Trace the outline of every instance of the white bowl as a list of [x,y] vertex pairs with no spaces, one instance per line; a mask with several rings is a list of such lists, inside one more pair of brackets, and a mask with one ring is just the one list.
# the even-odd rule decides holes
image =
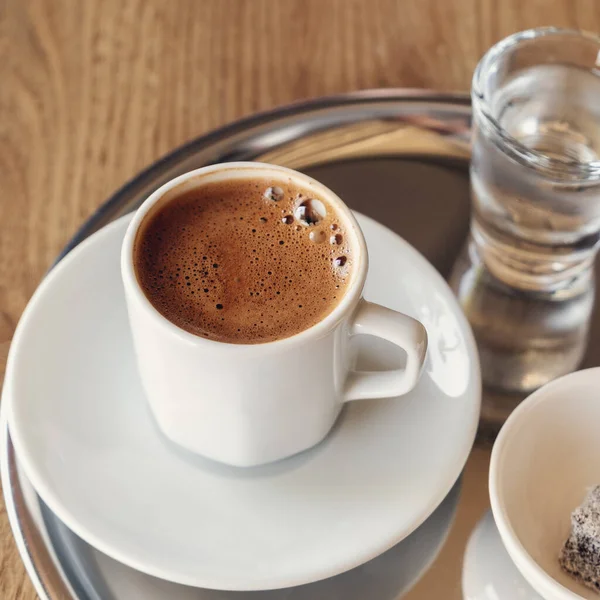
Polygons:
[[511,415],[500,432],[493,449],[490,471],[490,495],[493,514],[504,545],[519,570],[537,592],[548,600],[599,599],[595,592],[578,583],[560,569],[558,562],[559,552],[569,533],[571,512],[583,501],[589,488],[600,483],[600,367],[567,375],[541,388],[524,401]]

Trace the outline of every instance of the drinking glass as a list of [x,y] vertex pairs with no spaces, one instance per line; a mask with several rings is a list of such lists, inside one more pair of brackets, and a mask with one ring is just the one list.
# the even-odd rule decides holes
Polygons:
[[453,272],[452,285],[475,332],[480,354],[484,383],[494,396],[498,391],[524,394],[561,375],[577,369],[585,350],[594,295],[593,265],[600,239],[600,39],[588,33],[550,28],[519,32],[499,42],[486,53],[475,70],[472,87],[473,123],[471,174],[472,215],[469,238]]

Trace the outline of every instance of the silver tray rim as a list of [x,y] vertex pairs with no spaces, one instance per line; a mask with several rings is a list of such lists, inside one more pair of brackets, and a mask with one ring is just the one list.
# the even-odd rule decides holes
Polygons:
[[[440,92],[431,90],[404,88],[363,90],[299,101],[245,117],[220,127],[179,146],[140,171],[131,179],[119,188],[88,218],[67,243],[54,262],[53,267],[68,253],[103,224],[107,217],[123,204],[126,197],[132,194],[132,190],[146,180],[152,179],[155,172],[177,164],[204,148],[254,127],[290,117],[297,117],[324,109],[358,106],[376,102],[407,104],[413,102],[418,104],[449,105],[463,108],[466,116],[471,114],[471,101],[468,92]],[[36,536],[28,524],[32,517],[24,500],[22,487],[19,478],[19,467],[7,423],[7,411],[1,403],[0,408],[0,466],[3,492],[10,525],[22,560],[38,595],[44,600],[60,600],[77,597],[52,559],[52,551],[47,545],[49,538],[45,521],[40,519],[35,523],[40,535]],[[47,560],[35,558],[40,549]],[[41,506],[39,497],[34,490],[36,504]],[[52,567],[56,572],[47,572]]]

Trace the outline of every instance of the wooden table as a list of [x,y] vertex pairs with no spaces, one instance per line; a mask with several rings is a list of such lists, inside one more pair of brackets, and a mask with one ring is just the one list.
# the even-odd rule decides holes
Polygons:
[[[549,24],[600,31],[600,3],[596,0],[180,0],[3,0],[0,11],[0,378],[8,344],[23,308],[49,265],[76,228],[117,188],[145,166],[178,145],[228,121],[295,100],[365,88],[384,87],[422,87],[443,90],[467,90],[478,58],[497,40],[517,30]],[[0,504],[0,600],[20,600],[36,598],[13,543],[5,512]],[[486,505],[485,485],[477,485],[477,508],[461,508],[459,533],[453,533],[457,566],[468,529]],[[467,486],[485,478],[488,455],[478,452],[469,463]],[[416,598],[417,590],[445,590],[440,585],[420,584],[410,596]],[[447,567],[434,567],[441,582]],[[445,597],[461,597],[446,588]]]

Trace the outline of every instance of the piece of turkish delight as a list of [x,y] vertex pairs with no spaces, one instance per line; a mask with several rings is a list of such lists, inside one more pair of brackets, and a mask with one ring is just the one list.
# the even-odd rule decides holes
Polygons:
[[588,587],[600,593],[600,485],[596,485],[588,494],[584,502],[571,514],[571,533],[560,553],[559,562],[563,570]]

